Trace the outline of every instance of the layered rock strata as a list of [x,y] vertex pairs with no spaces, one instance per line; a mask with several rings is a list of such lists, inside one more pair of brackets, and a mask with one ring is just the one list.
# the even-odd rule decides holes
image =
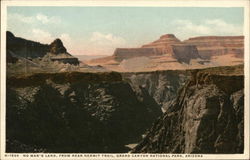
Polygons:
[[244,36],[202,36],[204,37],[199,37],[189,38],[188,40],[182,41],[185,43],[190,45],[194,45],[196,46],[201,57],[204,58],[208,59],[212,57],[212,56],[216,56],[228,54],[232,54],[237,57],[243,58],[244,56]]
[[200,57],[196,48],[194,45],[188,45],[183,43],[172,34],[167,34],[162,36],[161,35],[160,39],[153,42],[149,44],[144,45],[140,48],[117,48],[114,53],[113,56],[114,56],[116,60],[122,61],[122,60],[136,57],[140,57],[144,56],[146,57],[164,55],[169,55],[176,59],[178,62],[183,63],[189,63],[191,59],[195,59],[200,58]]

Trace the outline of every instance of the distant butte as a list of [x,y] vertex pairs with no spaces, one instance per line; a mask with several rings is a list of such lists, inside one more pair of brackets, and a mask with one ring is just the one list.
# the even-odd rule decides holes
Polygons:
[[200,58],[196,46],[188,44],[183,43],[172,34],[166,34],[162,36],[157,40],[151,43],[144,45],[140,48],[117,48],[115,51],[113,56],[114,56],[116,60],[121,61],[124,59],[126,59],[143,56],[149,57],[147,56],[166,55],[166,54],[170,55],[178,61],[180,62],[189,63],[191,59],[193,59]]
[[191,45],[195,45],[197,48],[201,57],[205,59],[209,59],[213,56],[217,56],[222,55],[231,54],[235,55],[235,57],[243,58],[244,56],[244,36],[202,36],[204,37],[199,37],[189,38],[188,40],[182,41],[185,43]]
[[117,48],[113,55],[116,60],[120,61],[131,58],[144,56],[148,57],[149,56],[164,55],[168,54],[175,58],[180,62],[189,63],[191,59],[201,58],[204,59],[209,59],[213,56],[217,56],[231,54],[239,58],[243,58],[244,54],[244,36],[207,36],[190,38],[184,41],[180,41],[174,34],[164,34],[157,40],[148,44],[143,45],[139,48]]
[[188,40],[181,41],[173,34],[167,34],[160,36],[160,38],[150,43],[142,45],[141,47],[135,48],[116,48],[112,56],[105,57],[91,60],[85,62],[89,65],[101,65],[111,70],[124,72],[128,71],[128,72],[164,70],[179,69],[204,68],[208,67],[221,66],[234,65],[241,64],[245,61],[243,60],[244,54],[244,36],[206,36],[189,38]]

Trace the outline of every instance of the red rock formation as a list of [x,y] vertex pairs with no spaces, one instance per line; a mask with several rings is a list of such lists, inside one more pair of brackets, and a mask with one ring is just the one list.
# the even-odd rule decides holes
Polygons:
[[153,56],[165,54],[165,53],[162,49],[156,48],[117,48],[114,53],[113,55],[117,61],[122,61],[123,59],[127,59],[131,58],[144,56],[148,57],[149,56]]
[[182,45],[171,45],[171,47],[173,51],[171,52],[173,57],[177,59],[177,61],[187,63],[189,63],[191,59],[195,59],[200,58],[200,54],[199,56],[196,46],[192,45],[186,45],[180,44]]
[[208,58],[208,60],[211,56],[215,56],[229,54],[233,54],[237,57],[243,58],[244,54],[244,36],[202,36],[204,37],[199,37],[189,38],[189,39],[184,41],[184,43],[196,46],[201,57],[204,58]]
[[[87,62],[91,65],[97,65],[101,64],[112,70],[116,70],[121,61],[131,61],[127,59],[138,57],[147,57],[150,62],[151,63],[147,65],[149,70],[154,70],[170,68],[172,69],[181,68],[183,69],[182,63],[191,64],[191,59],[198,59],[192,63],[192,67],[203,67],[207,65],[215,66],[226,65],[232,65],[239,64],[243,63],[244,43],[244,36],[208,36],[191,38],[185,41],[181,41],[172,34],[165,34],[155,41],[148,44],[143,45],[138,48],[117,48],[112,56],[96,59]],[[129,62],[124,63],[129,65]],[[138,63],[135,60],[134,63]],[[122,70],[127,67],[123,67]],[[199,66],[201,65],[206,64],[203,66]],[[144,61],[142,59],[138,60]],[[142,68],[146,67],[140,66]]]
[[153,42],[142,46],[144,48],[166,48],[168,45],[173,44],[180,44],[181,42],[180,40],[175,37],[175,35],[171,34],[166,34],[162,36],[161,35],[160,39],[157,40]]
[[167,34],[162,36],[157,40],[151,43],[144,45],[140,48],[117,48],[115,51],[113,56],[114,56],[116,60],[121,61],[124,59],[127,59],[136,57],[147,56],[145,57],[154,56],[168,54],[170,55],[178,61],[180,62],[189,63],[191,59],[195,59],[200,57],[195,46],[191,45],[187,45],[183,43],[172,34]]

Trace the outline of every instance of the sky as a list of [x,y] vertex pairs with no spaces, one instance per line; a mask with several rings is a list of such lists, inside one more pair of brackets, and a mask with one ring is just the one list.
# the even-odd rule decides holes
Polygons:
[[228,36],[239,35],[243,35],[244,15],[244,9],[239,7],[228,8],[224,7],[81,7],[69,6],[65,7],[25,6],[12,6],[7,8],[7,30],[12,32],[15,36],[48,44],[52,42],[55,38],[60,38],[70,54],[77,55],[113,55],[115,48],[128,47],[138,47],[156,40],[163,34],[173,34],[182,41],[194,36],[223,35]]

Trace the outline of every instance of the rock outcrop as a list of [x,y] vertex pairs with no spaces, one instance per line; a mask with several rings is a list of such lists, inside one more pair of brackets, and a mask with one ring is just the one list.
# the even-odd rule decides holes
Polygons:
[[164,106],[167,106],[170,101],[174,99],[177,95],[179,90],[191,76],[191,72],[187,70],[181,71],[183,70],[168,70],[166,71],[149,72],[127,73],[122,73],[123,79],[129,82],[133,88],[139,87],[144,89],[157,103],[161,108],[162,106],[162,110],[164,110]]
[[160,39],[153,42],[149,44],[144,45],[140,48],[117,48],[114,53],[113,56],[114,56],[116,60],[121,61],[125,59],[126,59],[145,56],[146,57],[164,55],[170,55],[178,61],[178,62],[183,63],[189,63],[191,59],[195,59],[200,58],[200,57],[196,48],[194,45],[190,45],[186,44],[183,43],[172,34],[167,34],[162,36],[161,35]]
[[166,106],[166,112],[160,117],[156,121],[146,134],[142,141],[134,148],[132,152],[137,153],[232,153],[243,153],[244,149],[244,127],[243,123],[244,115],[244,85],[243,66],[236,66],[234,67],[221,67],[202,70],[193,70],[192,75],[190,79],[179,92],[177,97]]
[[132,88],[126,81],[122,80],[122,76],[118,73],[83,73],[73,72],[71,73],[42,73],[29,76],[11,77],[7,78],[7,95],[6,120],[7,152],[45,152],[74,153],[78,152],[85,153],[119,153],[128,151],[125,145],[137,142],[146,130],[161,113],[160,108],[154,100],[141,88]]
[[86,62],[89,65],[101,65],[110,70],[121,72],[144,72],[160,70],[177,70],[192,69],[212,67],[223,66],[238,65],[244,63],[244,36],[206,36],[202,37],[190,38],[189,40],[181,41],[172,34],[167,34],[162,36],[157,40],[151,43],[143,45],[137,48],[117,48],[112,56],[105,57],[91,60]]
[[67,63],[71,64],[78,65],[79,63],[78,59],[69,54],[66,49],[63,45],[62,41],[59,39],[54,40],[50,45],[46,44],[40,44],[42,43],[32,41],[17,37],[16,38],[12,32],[7,31],[6,35],[6,39],[7,47],[6,45],[7,51],[7,62],[10,63],[14,63],[20,58],[31,59],[29,60],[36,58],[41,58],[48,54],[51,54],[51,60],[54,61],[58,61],[63,63]]
[[180,44],[181,42],[180,40],[175,37],[175,35],[171,34],[166,34],[164,35],[163,35],[157,40],[153,42],[142,46],[144,48],[166,48],[166,46],[173,44]]
[[41,44],[41,43],[28,40],[19,37],[15,37],[14,34],[8,31],[7,30],[6,37],[6,42],[7,46],[6,47],[7,49],[7,58],[10,53],[8,51],[12,51],[13,52],[18,56],[26,58],[33,58],[42,57],[46,55],[50,48],[50,46],[46,44]]
[[208,59],[212,57],[213,56],[223,55],[228,54],[232,54],[236,56],[237,57],[243,58],[244,54],[244,36],[202,36],[204,37],[199,37],[189,38],[189,39],[184,41],[184,43],[191,45],[195,45],[196,46],[201,57],[204,58]]
[[165,54],[162,49],[154,48],[117,48],[114,53],[113,56],[117,61],[122,61],[122,60],[136,57],[140,57],[144,56],[146,57],[151,56],[155,56]]
[[175,45],[171,46],[172,51],[171,53],[174,58],[177,59],[178,62],[183,63],[183,62],[187,64],[189,64],[191,60],[191,59],[195,59],[200,58],[200,54],[199,56],[197,49],[194,45],[184,45],[180,44],[182,45]]
[[56,54],[65,53],[67,52],[67,51],[65,47],[63,45],[62,41],[59,39],[57,39],[53,41],[50,45],[50,53],[58,55]]
[[[114,153],[129,152],[125,145],[139,143],[132,151],[136,153],[242,153],[244,149],[244,85],[243,66],[220,67],[181,71],[165,71],[134,73],[80,73],[76,72],[68,73],[43,73],[26,76],[15,76],[7,78],[6,120],[7,152],[49,152]],[[164,113],[161,117],[160,107],[163,108]],[[141,139],[143,132],[145,136]]]

